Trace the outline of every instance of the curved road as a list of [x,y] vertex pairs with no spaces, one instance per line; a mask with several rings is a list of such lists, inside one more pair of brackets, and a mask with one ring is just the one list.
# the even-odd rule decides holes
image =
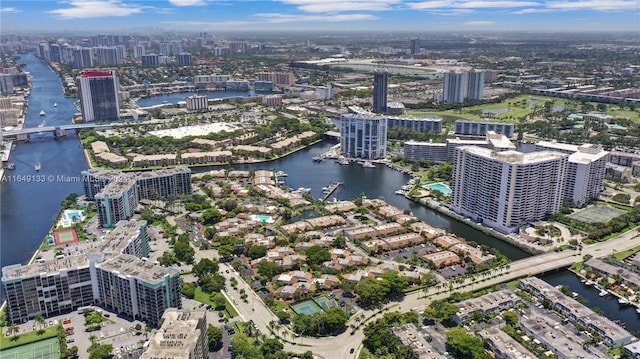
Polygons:
[[[384,311],[393,310],[404,312],[412,310],[422,310],[433,300],[446,298],[455,290],[476,290],[519,278],[569,266],[576,262],[582,261],[582,257],[588,254],[595,257],[600,257],[635,247],[640,245],[640,237],[636,228],[616,238],[597,244],[583,246],[582,251],[574,250],[547,253],[512,262],[504,273],[495,273],[493,277],[486,278],[474,283],[453,283],[432,287],[426,291],[419,291],[408,294],[399,302],[393,302],[384,307]],[[336,358],[355,358],[359,351],[358,349],[364,338],[362,327],[351,336],[351,328],[347,327],[346,331],[340,335],[326,338],[298,337],[287,329],[281,329],[278,333],[287,340],[297,342],[296,346],[285,342],[285,350],[301,353],[311,350],[316,357],[325,359]],[[248,296],[248,303],[242,302],[239,298],[239,293],[228,286],[231,295],[235,297],[238,304],[234,305],[240,314],[241,318],[246,321],[253,320],[264,335],[270,333],[269,323],[273,321],[278,322],[278,318],[265,306],[263,302],[242,278],[228,265],[221,263],[220,267],[227,280],[234,276],[238,281],[238,290],[244,288]],[[355,318],[363,315],[368,318],[377,312],[369,310],[362,310],[352,316],[349,323],[355,323]],[[374,320],[382,315],[374,315]],[[351,348],[355,348],[354,353],[350,353]],[[286,336],[281,334],[286,331]]]

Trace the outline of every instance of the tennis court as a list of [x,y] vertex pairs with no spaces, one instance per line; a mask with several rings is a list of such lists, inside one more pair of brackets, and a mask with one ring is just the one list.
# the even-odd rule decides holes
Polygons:
[[338,306],[337,302],[333,299],[323,296],[324,297],[315,298],[314,301],[325,311],[329,309],[334,308]]
[[302,302],[291,305],[292,310],[297,314],[302,314],[313,315],[320,312],[323,312],[323,310],[315,301],[311,300],[307,300]]
[[604,223],[609,221],[614,218],[626,213],[626,211],[619,209],[607,206],[598,205],[586,208],[568,216],[575,220],[586,223]]
[[45,340],[40,341],[29,344],[23,345],[0,352],[0,359],[60,359],[59,345],[57,338],[50,338]]
[[74,229],[70,229],[68,230],[63,230],[57,231],[53,233],[55,240],[57,246],[65,245],[79,242],[77,234],[75,230]]

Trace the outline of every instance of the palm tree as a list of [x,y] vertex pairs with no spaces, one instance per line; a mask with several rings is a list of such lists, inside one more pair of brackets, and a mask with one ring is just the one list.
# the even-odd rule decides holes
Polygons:
[[45,322],[45,320],[43,316],[41,315],[36,315],[34,318],[35,322],[38,324],[39,328],[42,328],[42,326]]
[[11,335],[11,332],[14,336],[14,339],[17,338],[17,334],[19,333],[19,326],[14,323],[9,326],[8,330]]

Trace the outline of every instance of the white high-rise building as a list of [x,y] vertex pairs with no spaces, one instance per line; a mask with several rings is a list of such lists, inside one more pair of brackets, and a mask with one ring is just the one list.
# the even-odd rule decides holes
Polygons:
[[560,210],[563,202],[568,168],[568,154],[546,151],[541,152],[523,153],[511,150],[499,152],[493,149],[474,146],[463,146],[456,149],[452,187],[452,196],[451,207],[457,213],[483,224],[505,233],[515,232],[522,224],[543,219],[547,216]]
[[452,71],[444,74],[444,82],[442,103],[463,103],[466,101],[477,101],[483,99],[484,81],[484,72],[476,72],[474,71],[458,73]]
[[341,152],[345,157],[352,158],[359,158],[371,160],[384,158],[386,156],[387,138],[387,118],[382,116],[378,116],[372,113],[361,112],[354,114],[345,114],[341,116]]
[[603,185],[609,152],[605,151],[600,147],[589,144],[579,145],[575,145],[553,142],[541,141],[536,144],[536,151],[555,151],[568,154],[568,169],[567,178],[565,186],[565,198],[571,199],[574,207],[583,207],[593,198],[598,196],[604,189]]

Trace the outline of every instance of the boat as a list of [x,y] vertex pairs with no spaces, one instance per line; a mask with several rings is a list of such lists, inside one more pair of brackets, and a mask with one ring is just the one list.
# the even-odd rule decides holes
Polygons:
[[618,299],[618,303],[622,305],[626,305],[630,303],[628,299],[623,297],[622,297]]
[[640,316],[640,308],[637,308],[636,310],[637,314],[639,314]]
[[405,192],[401,190],[398,190],[393,193],[400,195],[405,195]]
[[583,284],[588,285],[593,285],[594,283],[594,282],[590,280],[585,280],[587,281]]
[[607,291],[603,289],[603,290],[600,291],[599,296],[601,297],[603,297],[609,294],[608,293]]
[[39,171],[41,169],[41,165],[40,163],[36,163],[34,167],[36,171]]
[[311,188],[300,187],[296,190],[299,192],[304,193],[309,193],[311,190]]
[[278,171],[276,174],[276,176],[281,177],[286,177],[289,175],[283,171]]
[[41,116],[45,116],[46,113],[42,110],[41,110],[39,114]]
[[573,299],[574,298],[576,298],[580,295],[576,292],[572,292]]
[[57,103],[54,103],[54,107],[57,107]]
[[376,167],[373,163],[366,161],[362,163],[362,167],[367,168],[374,168]]
[[328,187],[322,187],[322,190],[325,191],[327,191],[331,189]]
[[9,170],[14,170],[15,168],[15,163],[10,162],[6,164],[5,168]]

